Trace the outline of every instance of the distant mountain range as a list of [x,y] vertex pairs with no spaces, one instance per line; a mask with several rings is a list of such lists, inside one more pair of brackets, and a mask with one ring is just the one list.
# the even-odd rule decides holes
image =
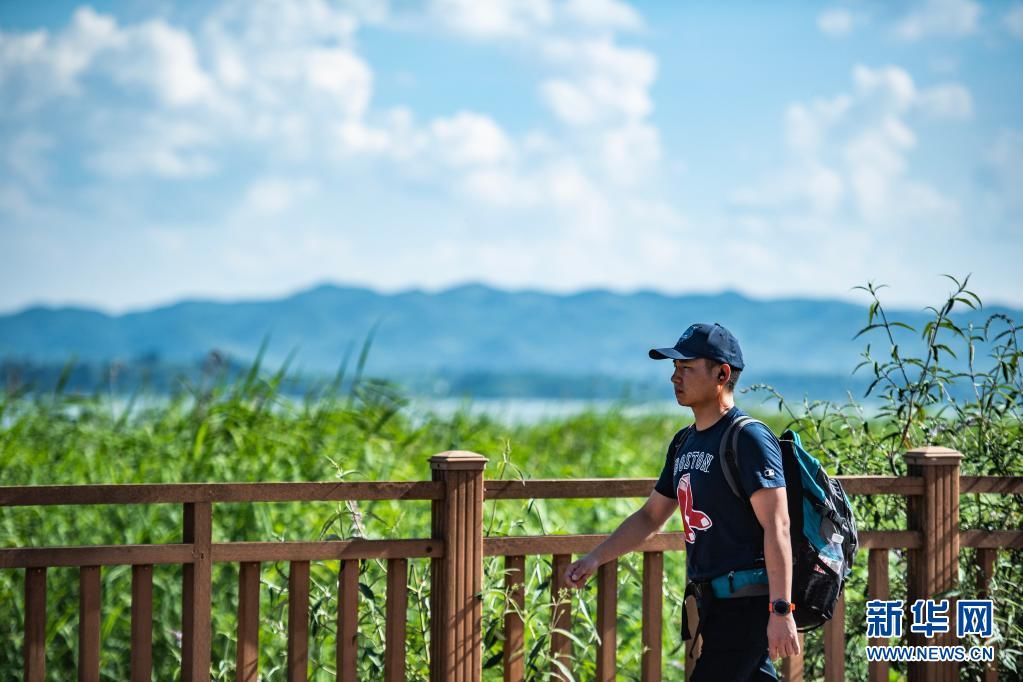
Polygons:
[[[638,398],[652,391],[662,395],[670,368],[645,356],[649,347],[672,345],[686,326],[695,321],[721,322],[740,338],[747,365],[742,384],[763,380],[815,398],[863,385],[849,376],[869,338],[853,338],[867,322],[867,303],[798,299],[756,300],[734,293],[672,296],[648,291],[626,294],[597,290],[565,295],[533,291],[505,291],[481,285],[458,286],[435,294],[416,290],[387,295],[364,288],[324,285],[277,300],[234,302],[186,301],[145,311],[115,316],[84,308],[34,307],[0,317],[0,362],[35,376],[48,376],[74,356],[82,367],[100,367],[115,360],[127,368],[145,366],[158,372],[199,366],[212,350],[240,366],[252,361],[265,340],[264,363],[273,369],[294,351],[294,369],[310,377],[335,373],[347,355],[352,364],[362,345],[372,336],[366,372],[393,379],[426,393],[614,397],[625,391]],[[897,311],[893,316],[920,329],[930,316],[922,311]],[[981,322],[995,311],[1023,320],[1022,310],[991,308],[961,317]],[[919,336],[903,333],[901,339],[910,344]]]

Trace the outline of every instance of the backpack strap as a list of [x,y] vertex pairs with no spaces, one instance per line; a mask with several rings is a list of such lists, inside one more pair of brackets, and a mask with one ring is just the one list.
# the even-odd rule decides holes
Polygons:
[[754,423],[764,424],[760,420],[747,416],[743,416],[732,422],[722,437],[719,455],[719,459],[726,482],[734,495],[751,506],[749,499],[741,493],[740,476],[737,460],[738,442],[739,434],[745,426]]
[[672,446],[674,450],[673,457],[677,460],[679,453],[685,444],[689,436],[692,432],[695,426],[694,424],[690,424],[679,431],[673,439]]

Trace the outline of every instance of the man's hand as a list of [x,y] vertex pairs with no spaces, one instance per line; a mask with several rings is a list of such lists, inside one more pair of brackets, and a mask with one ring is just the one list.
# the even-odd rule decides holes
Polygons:
[[563,577],[564,583],[573,588],[581,588],[589,577],[596,571],[599,565],[589,554],[573,563],[567,568]]
[[800,654],[798,634],[793,616],[789,613],[783,616],[771,612],[767,628],[768,648],[769,655],[772,660]]

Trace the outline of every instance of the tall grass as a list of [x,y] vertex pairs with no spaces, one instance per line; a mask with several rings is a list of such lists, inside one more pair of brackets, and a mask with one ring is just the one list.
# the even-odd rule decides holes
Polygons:
[[[467,410],[446,416],[412,412],[400,387],[362,375],[368,343],[351,374],[344,363],[334,380],[297,401],[283,395],[289,365],[267,373],[258,359],[244,376],[229,381],[214,361],[203,379],[160,401],[141,399],[125,407],[103,394],[9,392],[0,399],[0,484],[89,483],[147,483],[203,481],[419,480],[430,478],[426,458],[439,451],[466,448],[489,456],[488,478],[653,477],[660,471],[668,438],[691,417],[667,403],[664,415],[628,416],[616,409],[527,424],[507,424]],[[861,366],[877,378],[870,391],[882,408],[869,417],[852,397],[844,404],[808,401],[794,405],[765,385],[739,397],[748,410],[762,397],[777,400],[782,412],[768,419],[777,432],[792,423],[832,473],[904,473],[903,450],[922,444],[944,444],[964,452],[964,474],[1022,474],[1019,326],[996,315],[981,329],[955,327],[952,308],[980,303],[962,282],[957,289],[935,312],[934,324],[911,332],[889,318],[874,286],[864,288],[872,298],[864,333],[871,340]],[[429,536],[429,503],[376,501],[350,503],[217,505],[214,514],[214,541]],[[180,542],[181,508],[167,504],[132,507],[0,509],[2,546]],[[638,500],[487,501],[484,528],[491,535],[609,531],[637,506]],[[77,654],[77,574],[72,568],[49,570],[47,663],[55,680],[72,677]],[[130,569],[116,567],[103,570],[102,677],[114,681],[128,678]],[[316,561],[312,567],[310,653],[313,680],[333,679],[338,563]],[[261,673],[264,679],[282,679],[286,647],[287,564],[264,564],[261,576]],[[527,562],[525,619],[527,677],[541,680],[549,669],[550,558],[536,557]],[[154,572],[154,662],[159,680],[171,676],[180,662],[180,567],[157,567]],[[1023,642],[1018,586],[1023,585],[1023,555],[1016,551],[1000,553],[995,598],[1001,666],[1017,671]],[[360,565],[360,680],[382,675],[384,566],[375,560]],[[634,555],[625,559],[619,572],[619,668],[625,679],[637,678],[641,652],[640,567]],[[238,566],[214,566],[214,672],[217,680],[233,678]],[[425,679],[428,666],[429,581],[427,561],[409,562],[408,679]],[[0,571],[0,680],[21,675],[22,571]],[[505,597],[501,560],[485,560],[483,641],[486,679],[499,679]],[[668,677],[680,677],[683,658],[677,631],[684,578],[683,554],[666,556],[664,640]],[[863,651],[866,560],[858,562],[846,593],[849,679],[865,678]],[[962,501],[963,527],[1020,528],[1023,512],[1020,497],[967,497]],[[572,593],[577,680],[593,678],[594,589]],[[854,499],[861,528],[904,528],[904,506],[899,499],[882,496]],[[806,679],[821,676],[823,661],[819,632],[807,638]],[[978,575],[972,551],[965,550],[961,558],[963,594],[976,594]],[[905,582],[905,555],[892,551],[892,584],[897,597]],[[950,370],[942,358],[956,352],[968,354],[966,369]],[[963,401],[951,387],[958,381],[973,385],[972,397]],[[964,666],[966,676],[979,679],[979,668]],[[975,357],[979,346],[990,349],[990,357]],[[667,530],[679,530],[677,517]]]

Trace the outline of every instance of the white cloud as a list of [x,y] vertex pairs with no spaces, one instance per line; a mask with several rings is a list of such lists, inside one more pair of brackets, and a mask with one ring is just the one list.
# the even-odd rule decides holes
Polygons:
[[1003,22],[1006,28],[1012,36],[1019,39],[1023,39],[1023,4],[1017,3],[1004,15]]
[[39,188],[45,185],[51,172],[50,163],[47,157],[48,153],[57,146],[53,136],[42,133],[32,129],[28,129],[5,140],[0,145],[3,155],[2,160],[8,174],[24,181],[30,187]]
[[525,37],[537,30],[550,25],[555,17],[550,0],[489,0],[483,3],[476,0],[433,0],[430,10],[436,21],[459,33],[475,38]]
[[943,36],[960,37],[972,34],[976,31],[981,9],[980,4],[971,0],[925,0],[908,12],[894,27],[895,35],[902,40],[914,41],[933,36]]
[[[657,61],[651,51],[619,43],[619,32],[644,30],[638,11],[616,0],[498,0],[491,2],[440,0],[409,17],[319,0],[225,0],[186,28],[161,19],[128,24],[85,8],[66,27],[36,34],[5,33],[0,43],[0,93],[59,116],[62,98],[78,98],[87,113],[55,147],[71,143],[86,172],[93,172],[90,200],[98,206],[109,192],[107,181],[160,179],[172,214],[174,198],[189,187],[218,188],[204,224],[202,248],[223,252],[224,267],[237,281],[236,291],[263,292],[307,283],[307,277],[355,278],[406,285],[423,278],[422,251],[451,239],[452,224],[465,221],[465,230],[491,231],[505,241],[472,240],[479,248],[458,244],[451,268],[440,268],[442,285],[453,277],[526,278],[570,287],[604,281],[610,269],[625,282],[643,283],[651,273],[635,269],[635,259],[672,252],[671,240],[685,221],[659,197],[655,172],[664,157],[660,132],[651,120]],[[406,106],[375,107],[373,66],[358,51],[357,34],[362,21],[383,22],[383,30],[436,32],[439,27],[483,50],[499,45],[511,59],[522,55],[538,70],[536,95],[551,113],[532,129],[512,132],[495,113],[459,108],[422,118]],[[348,209],[363,187],[393,196],[393,203],[415,208],[422,249],[394,254],[394,273],[380,273],[379,254],[366,255],[371,230],[354,238],[366,220]],[[144,249],[167,248],[183,258],[197,249],[197,236],[174,236],[187,226],[155,224],[140,198],[125,197],[95,220],[137,226]],[[59,150],[48,144],[24,146],[18,183],[2,192],[3,204],[27,213],[36,198],[23,186],[30,174],[47,181],[49,154]],[[40,89],[18,85],[41,80],[51,84],[44,99],[28,102]],[[324,223],[322,212],[340,202],[346,207]],[[401,225],[410,218],[397,212],[388,225]],[[676,265],[667,262],[659,269],[668,277]],[[202,183],[170,182],[201,177]]]
[[562,8],[567,16],[584,26],[626,30],[637,30],[643,26],[643,22],[636,10],[627,4],[616,0],[569,0]]
[[328,93],[336,98],[339,107],[349,118],[358,118],[364,114],[368,106],[372,91],[372,72],[364,61],[347,50],[338,48],[316,48],[308,51],[305,56],[308,82],[312,88]]
[[795,164],[765,178],[756,185],[735,190],[729,198],[734,206],[746,209],[766,209],[772,211],[799,212],[808,209],[818,215],[834,215],[846,195],[846,184],[841,174],[815,160]]
[[189,34],[157,19],[134,26],[121,27],[112,17],[99,14],[87,6],[75,11],[69,26],[57,34],[41,31],[21,35],[3,36],[0,40],[0,88],[18,82],[28,86],[10,94],[8,98],[20,111],[31,111],[55,97],[81,95],[81,79],[88,73],[123,85],[138,86],[153,93],[160,102],[172,106],[190,105],[213,96],[212,83],[199,64],[197,51]]
[[[960,120],[970,117],[973,104],[968,90],[958,83],[947,83],[919,89],[908,72],[897,66],[873,68],[858,64],[852,71],[852,92],[790,104],[785,115],[785,138],[789,156],[787,164],[750,185],[740,187],[731,194],[732,205],[741,209],[766,210],[791,222],[798,216],[812,215],[838,217],[851,214],[867,225],[891,225],[926,216],[944,223],[958,219],[959,211],[955,201],[910,175],[908,156],[916,147],[919,139],[907,121],[918,115]],[[842,211],[848,198],[851,211]]]
[[[1023,186],[1023,130],[1008,129],[1001,131],[987,152],[985,161],[993,173],[997,188],[1003,196],[1018,205],[1023,205],[1023,200],[1020,196],[1019,188]],[[1018,220],[1018,213],[1013,219]]]
[[585,125],[643,119],[654,109],[649,90],[656,76],[656,59],[646,50],[621,47],[606,39],[584,41],[550,41],[544,47],[544,54],[553,63],[569,72],[569,77],[546,80],[541,87],[541,92],[548,105],[559,118],[572,125]]
[[851,12],[845,9],[837,8],[822,11],[817,18],[817,25],[820,31],[832,37],[839,37],[847,35],[852,31],[854,24],[854,18]]
[[918,89],[909,73],[900,67],[887,66],[874,69],[858,64],[854,69],[853,77],[858,93],[862,97],[875,99],[878,106],[883,109],[891,109],[898,113],[902,113],[914,108],[934,117],[957,119],[969,119],[972,115],[972,98],[970,92],[961,84],[952,82],[939,84],[922,90]]
[[266,177],[257,180],[249,185],[241,205],[250,213],[263,216],[279,214],[291,208],[300,199],[313,193],[318,185],[310,179],[293,179],[277,177]]
[[790,149],[806,154],[815,155],[829,131],[846,113],[852,102],[850,95],[840,95],[830,99],[817,99],[807,104],[795,103],[789,106],[785,115],[785,127],[786,141]]
[[609,176],[619,184],[632,185],[644,180],[661,159],[662,152],[659,133],[655,127],[644,123],[630,123],[624,126],[608,130],[603,136],[602,151],[604,167]]
[[111,71],[116,79],[150,88],[164,104],[175,107],[196,104],[213,96],[213,83],[199,64],[196,48],[190,35],[186,32],[170,26],[161,20],[155,20],[121,31],[121,50],[112,60]]
[[13,106],[20,111],[31,111],[56,96],[76,95],[79,91],[78,78],[92,65],[97,55],[123,42],[123,38],[113,18],[98,14],[88,6],[76,10],[67,29],[54,36],[44,29],[21,34],[7,34],[0,31],[0,90],[8,106]]
[[973,112],[972,98],[969,91],[962,85],[954,83],[935,86],[920,92],[917,101],[917,106],[924,112],[936,117],[958,119],[967,119],[971,117]]
[[134,130],[126,130],[118,137],[107,138],[98,149],[87,157],[86,162],[89,167],[103,174],[114,177],[129,177],[144,174],[170,179],[179,179],[208,176],[217,169],[217,164],[207,150],[213,142],[212,132],[197,125],[179,121],[168,120],[160,116],[149,116]]
[[492,118],[464,110],[449,118],[443,118],[433,121],[430,128],[438,147],[438,153],[454,165],[458,166],[495,164],[511,159],[514,154],[512,142]]
[[874,69],[861,65],[856,65],[853,71],[853,80],[859,95],[863,97],[875,97],[880,99],[881,106],[894,108],[898,112],[906,111],[912,104],[916,96],[916,89],[912,79],[906,71],[898,67],[890,66]]
[[916,145],[916,137],[900,120],[889,116],[878,125],[865,130],[846,143],[843,152],[844,160],[847,166],[852,189],[858,201],[859,211],[864,218],[870,221],[883,220],[892,204],[893,194],[897,189],[896,181],[906,170],[905,153]]

